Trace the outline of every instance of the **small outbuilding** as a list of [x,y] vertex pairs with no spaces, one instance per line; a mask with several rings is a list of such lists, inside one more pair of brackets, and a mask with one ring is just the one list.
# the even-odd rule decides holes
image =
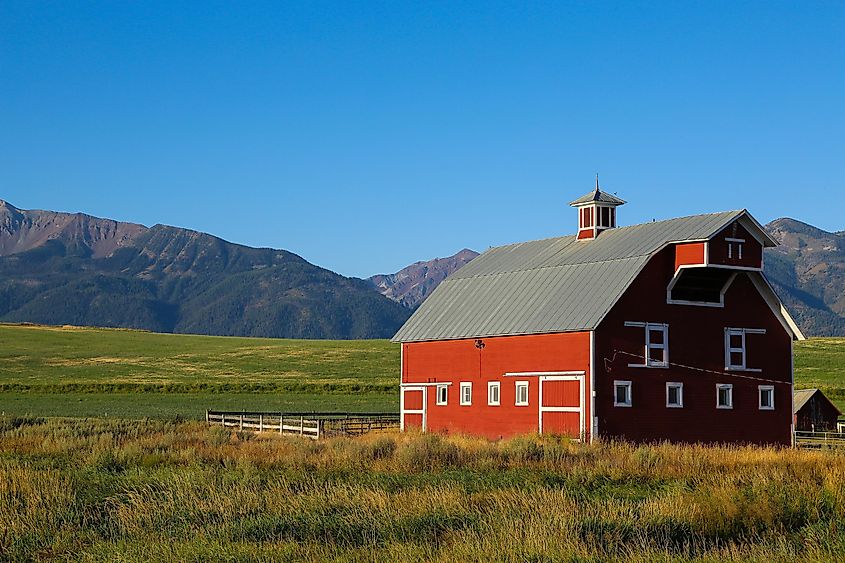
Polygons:
[[835,431],[837,427],[837,422],[842,413],[819,389],[802,389],[794,391],[793,398],[794,424],[797,431]]

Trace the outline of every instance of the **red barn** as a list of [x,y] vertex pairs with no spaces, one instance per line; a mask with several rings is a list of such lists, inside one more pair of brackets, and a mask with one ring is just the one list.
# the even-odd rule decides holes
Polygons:
[[496,438],[531,432],[557,433],[588,441],[596,437],[641,441],[791,443],[793,381],[792,341],[804,338],[762,273],[763,249],[777,244],[745,209],[616,228],[616,208],[626,202],[599,189],[570,203],[578,211],[577,235],[493,247],[443,281],[393,338],[401,344],[401,411],[403,428],[420,427],[425,431],[459,432]]

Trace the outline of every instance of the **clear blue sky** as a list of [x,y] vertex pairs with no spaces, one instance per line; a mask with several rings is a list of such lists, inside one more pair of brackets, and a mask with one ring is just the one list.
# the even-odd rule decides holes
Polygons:
[[448,255],[466,246],[480,251],[491,245],[574,233],[575,213],[565,204],[590,189],[597,171],[605,187],[631,202],[619,210],[620,224],[747,206],[762,222],[788,215],[832,231],[845,226],[845,2],[494,3],[418,2],[4,2],[0,3],[0,197],[20,207],[75,211],[146,224],[164,223],[206,231],[238,243],[287,249],[343,274],[361,276],[395,270],[415,260]]

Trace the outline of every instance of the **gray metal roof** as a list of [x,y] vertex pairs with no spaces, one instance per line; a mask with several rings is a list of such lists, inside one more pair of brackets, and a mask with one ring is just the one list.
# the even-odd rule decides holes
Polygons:
[[572,206],[577,206],[594,202],[605,203],[613,205],[621,205],[626,203],[625,201],[611,194],[601,191],[598,187],[593,191],[588,193],[569,203]]
[[813,388],[811,389],[799,389],[793,391],[793,414],[797,414],[810,400],[816,393],[820,394],[822,398],[832,405],[836,409],[840,416],[842,415],[841,411],[817,388]]
[[577,241],[573,235],[491,248],[444,280],[399,330],[392,340],[402,342],[589,330],[595,329],[652,255],[670,242],[707,240],[733,221],[748,214],[744,209],[647,223],[603,231],[595,240]]
[[793,391],[793,412],[796,413],[805,405],[818,390],[814,388],[812,389],[802,389]]

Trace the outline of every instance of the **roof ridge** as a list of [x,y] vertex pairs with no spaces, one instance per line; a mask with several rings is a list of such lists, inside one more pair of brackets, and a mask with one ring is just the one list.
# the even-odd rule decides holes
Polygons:
[[[712,216],[724,214],[737,214],[747,212],[747,209],[735,209],[709,213],[696,214],[659,220],[660,221],[644,222],[607,229],[607,231],[621,231],[635,227],[647,225],[657,225],[673,221],[699,217]],[[555,236],[503,244],[498,246],[491,246],[487,249],[498,249],[525,244],[555,240],[561,240],[569,238],[575,238],[577,235],[571,234],[569,235]]]
[[617,262],[639,258],[649,257],[655,252],[648,252],[646,253],[638,254],[616,258],[559,264],[547,265],[539,266],[531,268],[525,268],[503,271],[499,271],[462,277],[457,277],[449,276],[442,281],[441,284],[449,281],[463,279],[476,279],[491,276],[521,272],[532,272],[546,269],[570,267],[577,267],[592,264],[597,264],[613,262]]

